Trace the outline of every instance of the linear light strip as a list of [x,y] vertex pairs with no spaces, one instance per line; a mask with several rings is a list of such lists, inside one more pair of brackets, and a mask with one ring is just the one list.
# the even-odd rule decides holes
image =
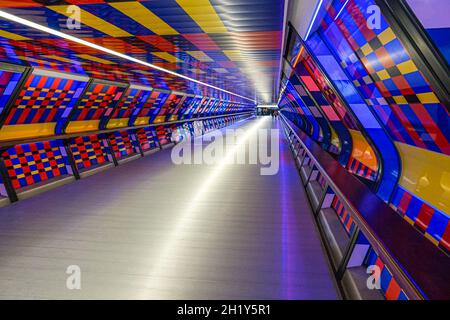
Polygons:
[[0,17],[47,33],[84,45],[98,50],[118,57],[124,59],[167,73],[186,80],[190,81],[239,97],[255,103],[255,100],[229,91],[212,85],[189,77],[178,73],[152,64],[101,46],[78,38],[33,22],[19,17],[17,16],[0,10]]
[[334,19],[334,22],[337,18],[338,20],[338,18],[342,12],[349,1],[350,0],[346,0],[346,1],[343,5],[341,9],[340,9],[338,13]]
[[308,39],[309,35],[314,24],[316,18],[318,14],[320,8],[322,4],[323,0],[320,0],[319,4],[317,6],[313,17],[309,27],[307,33],[305,37],[305,42]]

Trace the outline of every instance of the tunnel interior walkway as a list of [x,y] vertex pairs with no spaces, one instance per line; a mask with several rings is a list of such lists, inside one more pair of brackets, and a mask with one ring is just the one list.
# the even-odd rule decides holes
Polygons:
[[[338,299],[338,295],[305,192],[284,136],[280,129],[280,169],[276,175],[260,175],[261,164],[176,165],[171,160],[171,150],[167,149],[94,175],[0,209],[0,296],[4,298],[169,299]],[[247,138],[259,129],[278,129],[279,121],[265,117],[237,123],[232,127],[243,129]],[[66,269],[71,265],[79,266],[81,271],[81,290],[66,289]],[[234,148],[232,152],[243,152],[241,148]]]

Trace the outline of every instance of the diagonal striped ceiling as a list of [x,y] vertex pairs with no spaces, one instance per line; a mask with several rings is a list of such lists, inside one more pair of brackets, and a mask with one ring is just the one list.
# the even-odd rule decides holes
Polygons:
[[[0,0],[1,10],[39,24],[133,57],[251,99],[257,98],[260,103],[270,103],[276,100],[275,83],[279,76],[284,1],[274,0],[161,0],[139,1],[67,0],[36,0],[6,1]],[[13,62],[28,63],[35,66],[74,71],[112,80],[123,80],[197,93],[201,88],[169,74],[128,62],[109,54],[6,20],[0,20],[0,59]]]

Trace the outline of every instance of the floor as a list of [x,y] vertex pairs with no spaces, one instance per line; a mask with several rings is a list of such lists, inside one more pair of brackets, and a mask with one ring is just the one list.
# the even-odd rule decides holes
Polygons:
[[[223,156],[215,153],[220,161],[214,165],[186,164],[176,165],[171,160],[171,150],[167,149],[94,175],[0,209],[0,299],[255,299],[337,299],[338,295],[312,215],[307,199],[287,144],[281,131],[274,133],[280,140],[280,167],[276,175],[261,175],[261,164],[228,164],[235,156],[250,154],[250,149],[243,150],[242,145],[265,146],[261,139],[257,142],[251,138],[261,129],[277,129],[279,123],[268,116],[238,123],[231,127],[242,129],[238,142],[231,144]],[[80,268],[80,289],[67,289],[67,279],[73,280],[74,275],[66,274],[68,267],[74,265]],[[197,148],[193,153],[198,156],[202,148]]]

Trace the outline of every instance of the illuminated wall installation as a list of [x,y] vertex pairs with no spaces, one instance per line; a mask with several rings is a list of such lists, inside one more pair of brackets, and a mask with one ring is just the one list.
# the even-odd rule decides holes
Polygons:
[[97,80],[95,80],[89,84],[87,89],[83,94],[78,104],[70,116],[70,121],[65,131],[65,132],[70,133],[96,130],[100,129],[104,129],[109,118],[120,99],[125,92],[127,85]]
[[172,110],[176,108],[182,101],[183,95],[174,93],[171,93],[162,105],[158,105],[158,108],[155,104],[152,110],[152,117],[150,121],[150,123],[159,123],[166,122],[170,116],[170,110]]
[[137,108],[133,114],[133,125],[141,125],[150,124],[152,116],[156,116],[157,113],[166,100],[169,96],[168,92],[157,90],[153,90],[151,94],[149,99],[145,103],[139,111]]
[[69,115],[76,104],[80,96],[88,81],[87,77],[78,76],[60,73],[39,69],[34,69],[31,75],[29,75],[19,93],[15,98],[10,108],[3,124],[0,130],[0,140],[8,140],[42,136],[48,136],[61,133]]
[[104,141],[100,139],[98,135],[90,135],[70,139],[69,146],[72,156],[77,167],[80,171],[94,167],[104,164],[109,161],[106,154],[105,149],[107,146],[104,145]]
[[17,145],[5,151],[1,155],[4,161],[10,181],[15,189],[19,189],[62,176],[72,174],[71,168],[69,164],[66,152],[61,140],[54,140],[27,144]]
[[150,97],[152,89],[148,87],[144,87],[135,85],[131,85],[127,90],[115,109],[113,113],[106,126],[108,129],[113,128],[124,127],[133,125],[130,120],[134,112],[138,113]]

